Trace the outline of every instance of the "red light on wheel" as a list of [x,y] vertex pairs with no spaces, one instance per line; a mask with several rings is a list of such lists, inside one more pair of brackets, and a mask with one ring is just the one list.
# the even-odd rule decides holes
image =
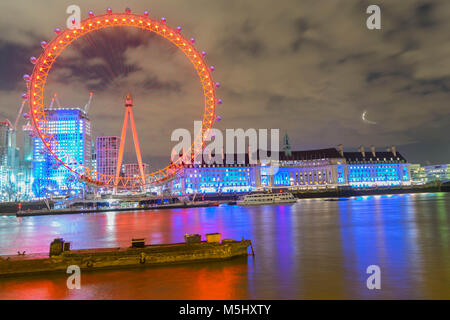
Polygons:
[[[91,172],[90,168],[86,168],[70,155],[65,152],[54,137],[49,132],[45,116],[44,93],[47,77],[53,64],[70,42],[77,40],[86,34],[106,27],[121,26],[131,26],[159,34],[180,48],[184,53],[188,53],[187,57],[194,66],[200,79],[205,97],[203,120],[205,130],[209,130],[217,118],[214,113],[215,88],[206,69],[212,70],[211,67],[206,66],[201,58],[206,56],[206,52],[199,52],[194,46],[195,38],[186,39],[180,35],[182,29],[179,25],[175,30],[168,26],[164,17],[159,21],[151,20],[147,11],[143,15],[136,15],[127,10],[128,17],[123,14],[115,14],[108,8],[108,19],[97,18],[91,10],[88,19],[81,21],[79,29],[62,31],[55,28],[56,37],[63,33],[64,40],[56,38],[59,44],[52,47],[52,51],[47,49],[47,44],[44,40],[41,44],[44,50],[40,58],[30,58],[30,62],[39,64],[29,79],[37,79],[30,88],[29,97],[31,114],[36,125],[37,135],[44,141],[51,141],[51,145],[47,142],[50,153],[65,167],[75,174],[81,177],[80,170],[84,172]],[[107,176],[94,172],[92,177],[97,177],[95,181],[89,177],[82,177],[100,186],[105,186],[113,184],[121,188],[141,186],[145,184],[153,184],[165,181],[179,172],[184,167],[176,162],[165,168],[146,175],[145,179],[127,179],[120,177],[119,181],[114,176]],[[145,22],[147,27],[141,27]],[[109,21],[115,21],[109,25]],[[48,61],[45,57],[51,57]],[[77,30],[84,30],[78,33]]]

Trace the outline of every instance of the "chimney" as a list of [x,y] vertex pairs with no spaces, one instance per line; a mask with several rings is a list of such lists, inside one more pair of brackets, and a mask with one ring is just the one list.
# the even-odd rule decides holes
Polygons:
[[365,158],[365,150],[364,145],[361,145],[359,149],[359,150],[361,153],[363,158]]
[[391,146],[391,148],[392,152],[395,157],[397,156],[396,149],[396,147],[395,146]]
[[340,144],[338,146],[338,150],[342,158],[343,156],[344,158],[343,146],[344,145]]
[[373,158],[374,157],[376,157],[375,146],[373,145],[371,145],[371,150]]

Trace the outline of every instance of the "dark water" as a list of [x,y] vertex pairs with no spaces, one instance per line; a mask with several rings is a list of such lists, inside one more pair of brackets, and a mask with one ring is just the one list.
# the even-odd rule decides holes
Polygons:
[[[223,237],[238,239],[243,237],[252,239],[256,256],[224,262],[166,267],[82,273],[82,290],[67,290],[65,275],[31,276],[0,280],[0,298],[5,299],[301,299],[324,298],[353,299],[392,298],[396,299],[437,298],[450,299],[450,194],[426,194],[360,197],[344,201],[302,200],[292,206],[273,206],[251,207],[226,206],[215,208],[184,209],[129,213],[110,213],[24,218],[0,217],[0,254],[13,254],[20,250],[31,252],[46,252],[52,239],[61,236],[76,248],[128,246],[132,237],[144,237],[151,243],[181,242],[185,233],[198,233],[221,232]],[[377,264],[381,269],[381,290],[368,290],[366,286],[366,267]]]

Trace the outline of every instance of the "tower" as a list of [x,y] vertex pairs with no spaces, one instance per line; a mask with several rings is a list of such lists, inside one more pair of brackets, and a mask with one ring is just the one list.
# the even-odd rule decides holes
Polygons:
[[125,108],[126,108],[123,126],[121,135],[119,153],[116,170],[116,174],[115,187],[117,188],[119,180],[119,175],[120,175],[123,158],[126,136],[127,127],[128,119],[129,118],[131,124],[135,149],[138,163],[140,175],[143,183],[145,183],[145,176],[140,148],[132,109],[133,105],[133,101],[132,97],[130,93],[128,93],[125,98]]
[[[51,108],[45,110],[49,131],[55,138],[63,150],[80,164],[90,168],[91,162],[91,127],[90,121],[85,112],[79,108]],[[66,194],[71,192],[80,193],[84,186],[76,180],[72,172],[55,160],[39,137],[34,137],[33,140],[33,192],[37,197],[41,197],[45,196],[45,190],[55,192]]]
[[100,174],[98,178],[100,180],[102,175],[116,176],[117,163],[118,159],[120,143],[120,138],[116,136],[98,136],[96,139],[96,171]]
[[290,157],[292,155],[291,148],[289,141],[289,138],[287,133],[286,133],[283,139],[283,150],[285,154],[286,157]]

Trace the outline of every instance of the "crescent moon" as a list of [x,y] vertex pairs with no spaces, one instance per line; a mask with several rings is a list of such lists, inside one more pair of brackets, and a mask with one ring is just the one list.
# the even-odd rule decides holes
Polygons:
[[377,123],[373,121],[371,121],[366,118],[367,112],[368,111],[364,111],[362,115],[362,118],[363,122],[374,125],[378,124]]

